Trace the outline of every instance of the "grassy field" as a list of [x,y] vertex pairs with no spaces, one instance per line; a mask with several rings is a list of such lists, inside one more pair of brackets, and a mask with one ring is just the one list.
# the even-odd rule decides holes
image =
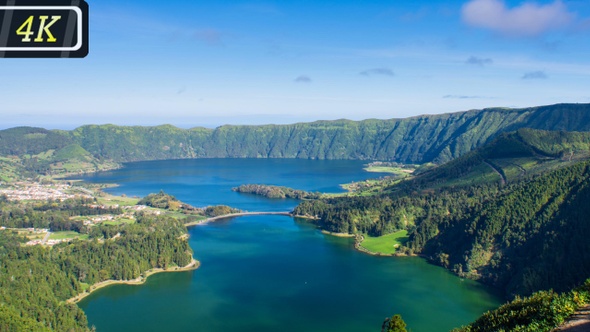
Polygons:
[[24,236],[29,240],[42,240],[45,235],[45,233],[37,233],[29,231],[25,229],[20,229],[17,231],[13,231],[15,230],[11,231],[14,232],[20,236]]
[[86,234],[82,235],[76,232],[72,231],[65,231],[61,232],[55,232],[50,235],[49,239],[56,240],[67,239],[78,238],[83,239],[87,239],[88,235]]
[[14,160],[8,158],[0,157],[0,181],[11,182],[19,180],[21,177],[20,171]]
[[136,205],[139,201],[140,199],[138,198],[124,197],[119,196],[107,195],[107,196],[98,198],[98,202],[99,204],[110,205],[114,205],[116,204],[120,206],[132,206]]
[[370,166],[363,169],[368,172],[381,173],[386,173],[395,174],[400,176],[404,175],[405,176],[410,174],[413,173],[414,169],[412,168],[405,168],[389,166]]
[[362,181],[345,184],[341,184],[340,187],[344,189],[349,191],[348,193],[338,194],[324,194],[325,197],[352,196],[371,196],[377,194],[381,194],[387,192],[384,190],[391,186],[405,180],[410,177],[388,177],[390,178],[376,179],[370,179]]
[[408,241],[408,232],[405,230],[393,233],[379,237],[365,237],[364,241],[361,243],[361,247],[373,253],[392,254],[396,253],[396,248]]
[[472,168],[472,169],[469,173],[460,177],[445,181],[439,184],[433,186],[433,189],[444,187],[458,186],[456,187],[474,185],[478,184],[487,183],[499,182],[501,180],[501,176],[496,173],[493,169],[484,163],[482,163]]
[[80,285],[82,289],[82,292],[84,292],[91,286],[87,283],[80,282]]
[[135,221],[134,219],[124,218],[118,218],[112,221],[106,221],[101,224],[106,225],[120,225],[124,223],[128,224],[132,224],[136,222]]

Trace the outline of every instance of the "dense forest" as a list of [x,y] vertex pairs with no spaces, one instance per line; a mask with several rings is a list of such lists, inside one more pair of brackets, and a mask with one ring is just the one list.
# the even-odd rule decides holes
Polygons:
[[[590,276],[590,224],[587,220],[590,207],[586,204],[590,199],[590,163],[586,161],[574,161],[559,159],[549,159],[536,168],[536,172],[505,182],[497,181],[482,181],[476,184],[446,185],[470,173],[489,158],[494,161],[516,156],[521,159],[542,152],[547,155],[552,148],[556,157],[563,155],[563,150],[548,146],[543,150],[534,145],[520,144],[513,140],[516,134],[508,134],[467,155],[388,189],[381,194],[368,196],[329,198],[303,202],[295,209],[294,214],[315,218],[311,221],[329,231],[378,236],[405,229],[410,232],[409,240],[400,251],[404,253],[423,255],[434,263],[445,267],[460,275],[480,280],[503,289],[508,297],[527,295],[542,289],[566,290],[578,285]],[[584,143],[588,135],[574,134],[566,140],[560,139],[569,136],[548,132],[527,133],[535,137],[545,136],[556,137],[570,151],[579,151],[571,147],[572,142]],[[553,165],[558,162],[561,167],[546,168],[546,164]]]
[[[40,246],[22,246],[27,240],[11,229],[0,230],[0,331],[85,331],[89,330],[85,314],[74,304],[69,304],[64,301],[85,291],[90,285],[107,280],[130,280],[140,277],[142,273],[153,268],[167,268],[177,266],[185,266],[192,261],[192,251],[185,236],[187,231],[182,222],[170,217],[138,213],[134,224],[93,226],[89,231],[90,240],[76,240],[70,243],[61,243],[49,248]],[[15,218],[1,219],[0,226],[23,226],[52,227],[67,215],[105,212],[91,208],[87,210],[80,201],[38,203],[19,212],[19,204],[2,201],[2,213],[12,214]]]
[[521,109],[496,108],[438,115],[426,115],[403,119],[354,121],[343,120],[283,125],[249,126],[223,126],[215,129],[195,128],[186,130],[167,125],[152,127],[126,127],[111,125],[87,125],[71,131],[50,131],[45,129],[21,127],[0,131],[0,156],[21,156],[27,168],[42,172],[48,170],[66,156],[99,168],[107,161],[121,162],[164,159],[195,158],[283,158],[388,160],[405,163],[445,162],[462,155],[488,142],[499,134],[525,128],[571,131],[590,131],[590,104],[560,104],[550,106]]

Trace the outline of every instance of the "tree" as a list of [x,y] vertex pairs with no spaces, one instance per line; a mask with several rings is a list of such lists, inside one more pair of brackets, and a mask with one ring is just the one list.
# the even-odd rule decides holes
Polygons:
[[397,314],[390,318],[386,318],[382,326],[382,332],[407,332],[406,327],[407,326],[400,315],[398,314]]

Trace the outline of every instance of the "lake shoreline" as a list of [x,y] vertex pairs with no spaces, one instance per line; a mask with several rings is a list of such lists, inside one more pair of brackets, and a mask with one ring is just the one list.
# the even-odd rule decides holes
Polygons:
[[183,267],[176,267],[168,269],[156,268],[148,270],[144,272],[145,276],[141,276],[135,279],[129,280],[107,280],[91,285],[86,291],[75,296],[65,301],[67,303],[71,303],[75,304],[79,302],[96,291],[102,288],[109,286],[118,284],[131,285],[140,285],[144,284],[147,280],[149,276],[160,273],[171,272],[183,272],[195,270],[200,267],[200,263],[197,259],[192,258],[191,262],[187,265]]
[[337,237],[346,238],[350,238],[355,237],[355,235],[347,233],[340,233],[332,232],[324,230],[321,230],[321,233],[324,234]]

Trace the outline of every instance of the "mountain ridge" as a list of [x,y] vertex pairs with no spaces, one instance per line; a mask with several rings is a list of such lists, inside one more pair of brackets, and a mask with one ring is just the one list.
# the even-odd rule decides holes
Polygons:
[[[558,104],[517,109],[491,108],[433,115],[423,115],[399,119],[380,120],[370,119],[359,121],[346,120],[320,121],[282,125],[226,125],[211,129],[200,127],[182,129],[169,125],[151,126],[85,125],[70,131],[25,127],[12,128],[0,131],[0,155],[21,153],[36,154],[45,150],[62,148],[71,144],[77,144],[99,160],[111,160],[117,162],[128,162],[150,160],[204,158],[282,158],[387,160],[405,163],[445,162],[463,155],[488,142],[501,133],[524,128],[547,130],[590,131],[590,104]],[[45,134],[46,139],[35,138],[35,134]]]

